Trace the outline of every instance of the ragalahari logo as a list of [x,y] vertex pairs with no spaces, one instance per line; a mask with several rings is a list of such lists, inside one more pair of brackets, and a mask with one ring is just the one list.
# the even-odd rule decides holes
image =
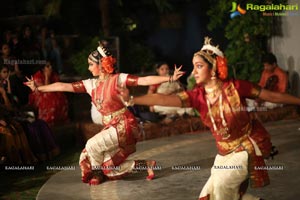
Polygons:
[[240,4],[236,5],[238,4],[236,2],[232,2],[232,8],[230,12],[231,12],[230,17],[232,19],[238,16],[240,16],[246,14],[246,10],[241,8]]

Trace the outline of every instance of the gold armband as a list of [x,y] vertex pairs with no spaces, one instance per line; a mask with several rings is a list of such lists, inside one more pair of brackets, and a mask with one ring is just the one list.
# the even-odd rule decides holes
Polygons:
[[182,92],[180,92],[176,94],[180,99],[182,104],[182,107],[190,107],[191,106],[190,103],[188,94],[184,91]]

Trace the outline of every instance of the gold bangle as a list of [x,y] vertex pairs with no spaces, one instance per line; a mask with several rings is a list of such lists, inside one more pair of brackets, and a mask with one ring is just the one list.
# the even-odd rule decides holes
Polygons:
[[125,101],[124,104],[126,107],[133,106],[134,106],[134,103],[133,98],[134,98],[131,94],[129,101]]

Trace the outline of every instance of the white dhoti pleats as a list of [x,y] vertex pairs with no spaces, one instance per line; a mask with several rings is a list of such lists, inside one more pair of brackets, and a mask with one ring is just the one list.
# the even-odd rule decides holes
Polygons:
[[[118,135],[116,130],[114,127],[110,127],[107,129],[105,129],[100,132],[88,140],[85,147],[86,152],[83,152],[81,156],[80,155],[80,159],[79,163],[84,159],[88,158],[89,161],[91,165],[91,169],[93,169],[98,170],[103,168],[102,164],[107,161],[112,159],[112,158],[120,149],[118,139]],[[126,160],[118,166],[114,166],[116,167],[110,169],[111,171],[107,174],[105,175],[110,176],[119,176],[132,171],[134,167],[135,162],[134,161]]]
[[[213,167],[211,169],[211,175],[202,190],[200,194],[199,199],[205,199],[209,196],[208,200],[239,200],[240,196],[239,191],[241,183],[247,179],[248,173],[248,155],[247,151],[237,152],[238,153],[233,152],[225,156],[217,155],[215,159]],[[258,198],[252,197],[253,200]],[[247,197],[251,197],[251,195],[247,195]]]

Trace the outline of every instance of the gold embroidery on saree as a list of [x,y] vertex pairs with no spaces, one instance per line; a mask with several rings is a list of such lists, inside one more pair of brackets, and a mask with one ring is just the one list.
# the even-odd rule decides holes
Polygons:
[[188,94],[184,91],[182,92],[180,92],[176,94],[180,99],[182,104],[182,107],[191,107]]

